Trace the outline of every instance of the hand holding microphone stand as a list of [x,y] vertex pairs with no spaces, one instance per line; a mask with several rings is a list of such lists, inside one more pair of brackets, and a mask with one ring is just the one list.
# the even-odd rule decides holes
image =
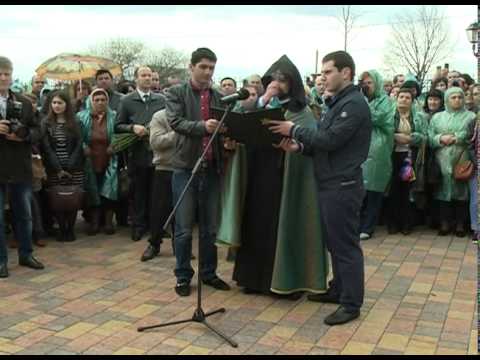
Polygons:
[[[249,97],[249,93],[248,90],[242,89],[231,95],[221,98],[222,102],[228,103],[224,113],[203,152],[193,168],[192,173],[179,198],[163,227],[164,232],[168,227],[173,218],[189,187],[204,160],[208,150],[211,146],[223,124],[228,114],[234,107],[236,100],[243,100]],[[170,322],[151,326],[139,327],[137,331],[142,332],[145,330],[190,322],[198,322],[203,324],[212,331],[229,343],[233,347],[238,347],[238,344],[221,332],[207,322],[206,318],[212,315],[226,312],[225,308],[221,308],[207,313],[204,312],[201,305],[201,297],[202,283],[199,270],[197,267],[197,284],[198,288],[197,295],[197,307],[191,319]],[[198,246],[198,267],[201,262],[202,255],[200,246]]]

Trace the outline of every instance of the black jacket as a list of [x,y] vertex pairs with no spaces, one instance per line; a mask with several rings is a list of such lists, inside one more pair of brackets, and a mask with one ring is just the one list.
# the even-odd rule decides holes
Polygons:
[[124,94],[121,93],[116,91],[110,90],[108,91],[109,97],[109,106],[112,110],[117,111],[119,107],[121,99],[123,98]]
[[[163,95],[151,92],[149,101],[145,103],[136,90],[121,99],[117,114],[115,131],[118,133],[124,133],[126,132],[133,133],[133,125],[137,124],[142,125],[148,128],[150,122],[156,112],[165,108],[165,99]],[[130,160],[134,166],[143,167],[152,167],[153,154],[149,144],[149,137],[145,136],[142,140],[132,145],[130,153]]]
[[7,114],[9,108],[13,107],[13,100],[22,103],[22,108],[20,122],[29,129],[29,133],[23,142],[10,141],[5,139],[5,137],[0,135],[0,184],[11,183],[31,183],[32,179],[32,160],[31,156],[32,150],[32,142],[38,141],[40,134],[39,126],[34,119],[33,107],[30,101],[21,95],[9,91],[9,97],[7,101]]
[[296,139],[304,145],[303,153],[314,157],[315,174],[319,190],[337,189],[354,183],[363,185],[361,164],[366,160],[368,154],[372,128],[371,113],[368,105],[363,96],[354,85],[349,85],[327,103],[328,109],[318,125],[318,130],[313,130],[296,126],[292,130],[292,135]]
[[62,170],[67,171],[78,170],[82,170],[84,166],[84,158],[82,142],[82,138],[80,133],[80,129],[78,129],[78,133],[75,133],[71,130],[67,130],[66,134],[67,136],[67,152],[69,156],[69,161],[68,166],[62,168],[56,155],[56,142],[54,136],[54,127],[44,118],[41,122],[41,133],[42,135],[41,146],[45,168],[47,173],[57,173]]
[[[180,169],[192,169],[203,152],[203,146],[202,141],[204,137],[208,135],[204,123],[201,116],[200,93],[192,88],[190,81],[173,86],[168,90],[167,95],[166,112],[167,120],[174,131],[180,135],[176,137],[175,149],[172,161],[172,167]],[[216,140],[213,144],[213,151],[216,169],[221,173],[223,170],[223,159],[221,143],[221,137],[217,135]],[[222,95],[214,89],[210,89],[210,106],[224,107],[220,100]]]

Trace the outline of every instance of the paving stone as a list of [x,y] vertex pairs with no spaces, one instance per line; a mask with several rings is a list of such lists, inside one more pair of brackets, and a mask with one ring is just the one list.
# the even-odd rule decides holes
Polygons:
[[[195,311],[196,293],[187,298],[179,298],[173,290],[175,279],[171,272],[176,262],[169,246],[162,250],[162,257],[142,264],[137,257],[146,244],[130,242],[128,229],[121,228],[113,237],[90,238],[79,231],[77,242],[70,244],[51,243],[48,248],[37,250],[50,268],[38,275],[21,268],[5,282],[0,282],[0,354],[143,354],[210,354],[234,355],[245,354],[293,355],[370,354],[377,355],[422,354],[463,355],[476,353],[477,339],[477,324],[476,301],[473,295],[477,285],[477,251],[468,239],[437,237],[434,231],[419,226],[411,236],[388,235],[384,226],[379,226],[374,238],[362,244],[365,256],[366,289],[364,305],[359,320],[337,327],[329,327],[323,323],[325,317],[335,311],[339,305],[308,302],[305,296],[296,303],[262,295],[244,295],[237,286],[227,293],[205,288],[204,301],[212,309],[224,306],[227,313],[209,318],[208,322],[239,343],[239,348],[233,348],[201,324],[188,323],[139,333],[137,327],[187,318]],[[227,249],[219,249],[218,275],[226,279],[231,278],[233,265],[224,261]],[[195,229],[194,248],[198,242]]]

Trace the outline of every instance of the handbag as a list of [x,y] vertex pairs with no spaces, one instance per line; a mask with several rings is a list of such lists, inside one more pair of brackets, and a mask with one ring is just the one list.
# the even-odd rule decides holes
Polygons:
[[403,162],[399,172],[400,179],[405,182],[412,182],[416,180],[416,177],[415,172],[413,166],[411,155],[411,151],[409,151],[407,156]]
[[129,193],[130,185],[130,178],[128,172],[128,168],[127,161],[125,158],[125,153],[123,153],[122,156],[124,160],[124,166],[118,170],[118,195],[120,199],[124,199],[128,197]]
[[39,180],[46,179],[47,177],[46,171],[41,158],[39,155],[32,155],[32,171],[33,179]]
[[50,206],[53,212],[73,212],[78,210],[82,208],[85,195],[85,191],[81,187],[77,185],[56,185],[51,187],[46,190]]
[[466,149],[462,150],[454,168],[454,176],[455,180],[460,181],[467,181],[472,177],[473,173],[473,162],[470,160],[461,161],[461,159],[465,151],[465,150]]

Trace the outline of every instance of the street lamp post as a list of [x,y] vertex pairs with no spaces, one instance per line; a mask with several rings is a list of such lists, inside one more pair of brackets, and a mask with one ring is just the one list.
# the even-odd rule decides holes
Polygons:
[[477,22],[471,24],[466,30],[468,39],[471,44],[472,42],[472,49],[474,54],[477,58],[477,82],[480,82],[480,7],[479,5],[477,16]]

